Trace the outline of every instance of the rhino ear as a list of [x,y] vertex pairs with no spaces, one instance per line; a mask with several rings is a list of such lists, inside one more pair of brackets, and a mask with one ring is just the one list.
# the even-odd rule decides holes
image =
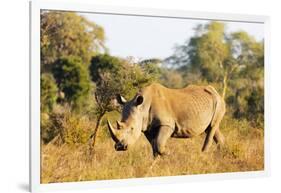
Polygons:
[[138,95],[140,96],[137,96],[136,100],[136,104],[137,106],[142,104],[144,99],[142,95]]
[[116,98],[119,104],[123,105],[127,102],[126,99],[119,94],[118,95],[117,93]]

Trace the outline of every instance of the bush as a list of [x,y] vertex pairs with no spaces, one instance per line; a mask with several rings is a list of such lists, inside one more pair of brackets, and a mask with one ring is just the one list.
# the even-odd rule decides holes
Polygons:
[[90,99],[91,89],[91,85],[89,73],[87,68],[82,62],[80,58],[74,57],[68,57],[66,58],[62,58],[57,60],[54,65],[53,69],[53,73],[58,85],[60,90],[65,94],[65,98],[68,103],[75,109],[79,111],[81,108],[87,106]]
[[249,119],[252,120],[252,124],[257,127],[262,128],[264,127],[264,98],[263,89],[255,89],[247,98],[247,114]]
[[46,112],[50,112],[55,104],[56,103],[58,90],[55,80],[51,74],[48,74],[46,73],[41,75],[41,91],[40,95],[41,99],[41,111]]
[[41,139],[45,144],[51,141],[54,137],[55,136],[53,132],[53,131],[55,131],[50,128],[50,124],[49,115],[46,113],[42,113],[41,111],[40,118],[40,125]]
[[90,121],[88,117],[76,115],[69,113],[64,117],[63,125],[62,123],[63,131],[63,141],[68,144],[71,145],[82,144],[86,144],[90,138],[90,136],[94,127],[94,126],[93,122]]
[[53,139],[55,143],[59,144],[64,143],[71,145],[86,144],[88,141],[95,125],[93,121],[92,121],[86,116],[84,116],[79,114],[71,113],[70,108],[64,107],[61,109],[57,109],[53,112],[48,115],[46,114],[41,115],[41,137],[44,143],[50,143]]

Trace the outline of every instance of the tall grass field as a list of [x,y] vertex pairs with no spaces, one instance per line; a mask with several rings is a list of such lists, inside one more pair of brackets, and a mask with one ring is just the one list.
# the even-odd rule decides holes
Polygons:
[[[167,142],[167,148],[169,154],[155,160],[152,155],[152,150],[150,145],[144,135],[137,141],[136,145],[127,151],[119,152],[114,150],[114,143],[109,134],[107,126],[103,124],[97,134],[97,139],[94,153],[90,154],[87,140],[83,141],[79,136],[78,131],[76,135],[73,133],[67,137],[76,138],[76,143],[67,142],[61,143],[57,140],[46,144],[42,144],[41,153],[41,183],[68,182],[86,181],[116,179],[139,178],[158,176],[170,176],[199,174],[216,173],[250,171],[264,170],[264,136],[263,129],[251,127],[247,121],[233,119],[225,116],[221,124],[221,130],[225,137],[225,145],[219,148],[214,141],[210,150],[206,153],[201,151],[205,136],[203,135],[198,137],[185,139],[178,139],[172,138]],[[93,127],[95,123],[87,119],[71,117],[74,115],[68,115],[67,120],[64,120],[64,127],[72,127],[76,124],[85,132]],[[116,117],[113,114],[107,116]],[[79,120],[77,124],[74,120]]]

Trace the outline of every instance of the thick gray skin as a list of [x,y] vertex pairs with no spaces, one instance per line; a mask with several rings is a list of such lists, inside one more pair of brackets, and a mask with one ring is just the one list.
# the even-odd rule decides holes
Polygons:
[[112,127],[111,123],[108,120],[108,126],[115,142],[115,150],[124,150],[133,145],[143,132],[151,144],[153,149],[154,156],[165,154],[166,141],[171,137],[182,138],[189,138],[200,135],[205,132],[207,135],[203,146],[202,151],[207,151],[211,146],[213,139],[220,144],[224,144],[224,138],[219,129],[219,125],[225,113],[225,105],[224,101],[212,86],[197,86],[191,85],[182,89],[170,89],[155,83],[143,89],[130,101],[126,102],[124,98],[120,96],[117,99],[119,103],[123,105],[122,117],[121,122],[117,121],[117,128]]

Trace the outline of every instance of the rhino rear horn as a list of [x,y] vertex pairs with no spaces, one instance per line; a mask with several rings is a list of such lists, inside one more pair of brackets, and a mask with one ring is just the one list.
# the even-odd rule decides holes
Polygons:
[[117,130],[121,130],[119,129],[123,128],[123,126],[122,122],[118,121],[116,121],[117,126]]
[[127,102],[126,99],[119,94],[117,94],[116,98],[119,104],[123,105]]

